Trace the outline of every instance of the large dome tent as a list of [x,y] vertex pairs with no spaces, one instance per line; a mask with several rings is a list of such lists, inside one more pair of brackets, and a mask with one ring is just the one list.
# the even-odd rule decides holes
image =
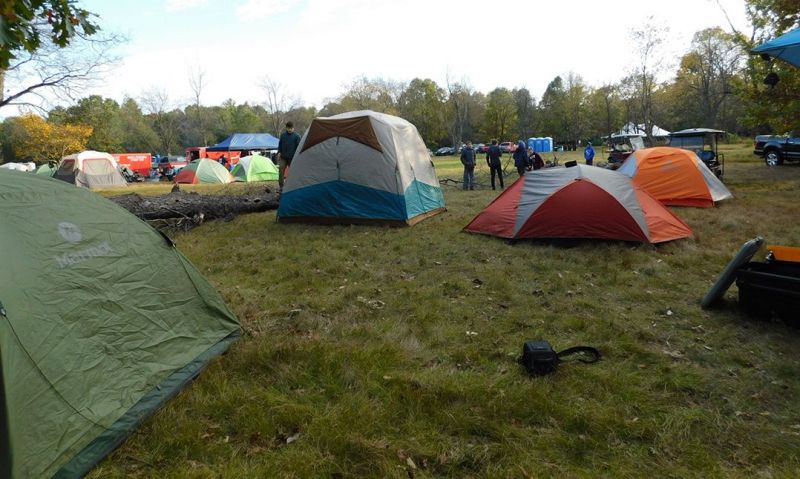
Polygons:
[[444,210],[444,200],[433,163],[426,147],[414,125],[401,118],[371,111],[355,111],[326,118],[315,118],[301,140],[281,196],[277,217],[282,222],[357,223],[374,223],[396,225],[412,225]]
[[238,322],[221,297],[193,265],[159,232],[104,197],[42,176],[0,171],[0,216],[5,227],[0,228],[0,302],[0,477],[81,477],[118,446],[145,419],[191,382],[209,361],[226,350],[241,334]]

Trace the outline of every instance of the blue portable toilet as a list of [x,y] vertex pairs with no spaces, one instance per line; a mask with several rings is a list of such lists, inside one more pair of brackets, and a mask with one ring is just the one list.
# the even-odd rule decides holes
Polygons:
[[540,153],[547,151],[544,148],[545,146],[543,137],[539,137],[536,142],[537,148],[536,146],[536,151]]
[[536,138],[532,138],[534,137],[527,139],[527,147],[535,151],[537,151],[536,148]]
[[546,137],[542,139],[543,141],[543,151],[546,152],[551,152],[553,149],[553,141],[552,137]]

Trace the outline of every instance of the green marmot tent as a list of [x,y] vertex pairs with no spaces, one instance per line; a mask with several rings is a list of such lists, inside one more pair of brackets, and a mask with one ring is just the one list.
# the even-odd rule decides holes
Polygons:
[[165,236],[112,202],[93,193],[47,177],[0,170],[0,320],[0,478],[81,477],[121,443],[147,417],[188,384],[212,358],[223,353],[240,334],[238,321],[217,292]]

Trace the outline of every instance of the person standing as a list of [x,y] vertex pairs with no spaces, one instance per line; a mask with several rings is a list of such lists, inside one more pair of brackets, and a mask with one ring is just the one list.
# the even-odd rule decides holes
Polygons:
[[495,176],[499,176],[499,183],[501,190],[504,189],[502,166],[501,160],[502,156],[502,152],[499,147],[497,139],[492,139],[491,144],[486,153],[486,162],[490,169],[492,190],[495,190]]
[[285,180],[285,174],[287,167],[289,167],[299,145],[301,137],[296,132],[295,134],[293,122],[290,121],[286,123],[286,130],[281,135],[279,139],[278,152],[279,178],[279,188],[281,191]]
[[520,177],[524,176],[525,172],[528,168],[530,164],[525,144],[524,142],[520,140],[517,145],[517,147],[513,153],[514,163]]
[[475,186],[474,169],[475,171],[476,161],[475,152],[472,145],[472,142],[468,140],[461,153],[460,159],[464,167],[463,182],[463,190],[474,190]]
[[595,155],[595,152],[592,146],[592,142],[587,142],[587,145],[584,151],[584,157],[587,165],[592,165],[593,163],[593,159]]

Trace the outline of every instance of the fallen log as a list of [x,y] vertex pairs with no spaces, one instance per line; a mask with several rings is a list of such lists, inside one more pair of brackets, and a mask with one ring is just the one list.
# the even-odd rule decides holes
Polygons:
[[238,214],[260,212],[277,209],[278,205],[278,197],[277,193],[267,192],[256,195],[202,195],[195,192],[186,193],[173,190],[170,194],[158,196],[144,196],[134,193],[108,198],[140,218],[147,221],[154,222],[154,226],[179,227],[183,229],[189,229],[207,220],[218,219],[232,220]]

